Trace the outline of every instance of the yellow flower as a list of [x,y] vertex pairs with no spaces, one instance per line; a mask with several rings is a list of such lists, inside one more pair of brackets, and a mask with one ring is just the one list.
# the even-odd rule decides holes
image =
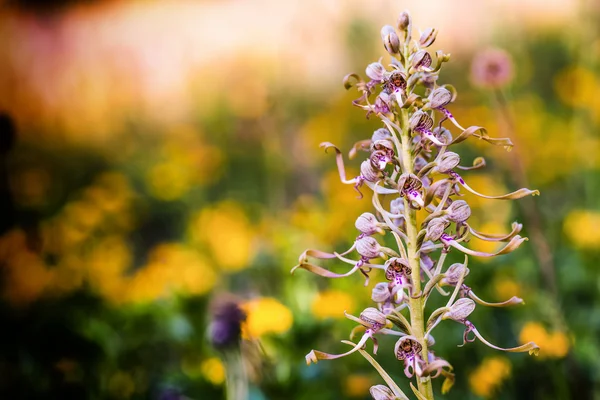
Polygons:
[[188,192],[192,186],[191,179],[188,168],[184,165],[174,162],[163,162],[152,167],[148,172],[146,176],[146,184],[151,194],[155,197],[161,200],[171,201],[180,198]]
[[491,397],[501,384],[511,373],[511,365],[508,359],[501,356],[493,356],[485,359],[469,376],[469,384],[473,392],[478,395],[484,397]]
[[326,290],[328,291],[321,292],[317,294],[312,303],[312,312],[316,317],[321,319],[330,318],[340,318],[344,317],[343,311],[346,311],[352,313],[354,306],[354,302],[351,296],[342,291],[336,290]]
[[242,305],[242,307],[247,314],[247,319],[244,328],[244,333],[250,337],[259,337],[265,334],[274,333],[283,333],[287,331],[291,328],[293,321],[293,317],[291,312],[286,306],[282,304],[274,298],[265,297],[252,300]]
[[224,382],[225,378],[225,368],[219,359],[215,357],[204,360],[201,364],[200,369],[205,378],[210,382],[215,385],[220,385]]
[[512,297],[513,296],[519,297],[521,290],[521,288],[519,284],[513,280],[507,277],[497,278],[494,282],[494,290],[499,301],[503,301]]
[[568,338],[565,333],[561,332],[554,332],[548,336],[547,348],[546,352],[548,357],[557,358],[562,358],[566,356],[569,350],[570,342]]
[[215,272],[210,268],[205,260],[195,251],[182,245],[170,243],[158,245],[149,253],[148,264],[137,272],[129,283],[128,290],[128,299],[135,302],[142,302],[153,301],[174,291],[197,295],[204,294],[214,287],[218,278]]
[[575,210],[570,212],[565,221],[564,227],[563,228],[566,235],[573,243],[576,247],[584,249],[596,249],[600,244],[600,212],[588,210]]
[[541,350],[539,354],[540,357],[557,358],[561,358],[565,357],[569,350],[570,346],[570,340],[564,332],[558,331],[551,333],[547,331],[543,325],[537,322],[528,322],[522,329],[519,337],[521,342],[525,343],[529,341],[533,341],[540,346]]
[[122,371],[118,371],[109,378],[108,385],[108,390],[111,394],[113,398],[127,399],[131,397],[135,391],[135,382],[130,373]]
[[372,377],[366,375],[356,374],[352,374],[345,378],[344,388],[345,394],[349,397],[359,397],[364,398],[366,393],[368,393],[370,388],[374,383],[374,381]]
[[251,260],[254,251],[253,247],[254,234],[250,222],[239,205],[233,202],[222,202],[215,207],[201,210],[191,221],[189,227],[189,233],[192,241],[205,243],[210,249],[215,261],[223,270],[234,272],[246,268]]

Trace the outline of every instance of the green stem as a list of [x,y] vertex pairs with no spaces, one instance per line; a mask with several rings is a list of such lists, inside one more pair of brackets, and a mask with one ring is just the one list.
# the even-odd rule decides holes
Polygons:
[[[428,348],[426,339],[424,335],[425,319],[424,321],[423,298],[421,295],[420,262],[420,256],[417,241],[418,229],[416,215],[416,210],[410,207],[409,203],[405,198],[405,208],[406,228],[408,240],[408,261],[412,270],[411,278],[413,286],[413,295],[420,294],[416,299],[411,296],[409,304],[412,333],[422,345],[422,358],[427,363]],[[414,173],[414,161],[411,155],[411,139],[408,130],[408,110],[402,109],[400,113],[400,125],[403,129],[401,133],[402,157],[404,173]],[[429,400],[434,400],[431,378],[427,377],[423,378],[417,377],[418,390],[423,396]]]

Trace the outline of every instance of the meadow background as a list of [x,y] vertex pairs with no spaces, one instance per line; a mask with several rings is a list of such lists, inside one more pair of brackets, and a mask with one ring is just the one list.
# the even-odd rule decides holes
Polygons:
[[[289,272],[305,248],[346,249],[355,237],[354,218],[371,208],[368,200],[358,200],[352,187],[340,184],[333,158],[317,147],[326,140],[346,149],[381,126],[351,104],[357,92],[343,90],[342,77],[350,72],[364,73],[365,66],[385,55],[378,31],[385,24],[394,24],[400,11],[409,9],[418,28],[437,27],[440,32],[434,48],[453,54],[439,81],[455,85],[460,96],[450,108],[462,124],[485,126],[493,137],[511,136],[518,147],[511,153],[476,142],[462,144],[461,154],[485,156],[489,167],[467,174],[470,185],[484,193],[499,193],[525,186],[539,189],[543,196],[507,203],[470,198],[473,225],[484,231],[500,232],[514,220],[522,221],[531,240],[513,254],[488,261],[471,258],[469,283],[482,298],[501,301],[515,294],[524,298],[527,306],[511,309],[477,309],[472,320],[491,341],[508,346],[534,339],[542,348],[539,358],[500,354],[476,342],[460,348],[462,327],[450,323],[437,329],[436,352],[453,363],[458,381],[446,399],[600,399],[600,3],[592,0],[467,1],[217,0],[165,2],[149,1],[28,1],[0,1],[0,285],[0,397],[9,399],[222,399],[225,373],[219,354],[207,341],[210,303],[222,296],[235,295],[248,314],[244,335],[261,341],[245,350],[251,369],[251,399],[368,399],[368,387],[383,382],[369,364],[358,355],[306,367],[303,356],[313,348],[337,353],[354,324],[343,317],[343,310],[357,314],[370,304],[370,290],[358,276],[332,281],[299,270],[293,277]],[[473,58],[488,48],[501,48],[512,56],[514,76],[501,93],[478,86],[469,73]],[[406,389],[408,384],[392,354],[393,341],[383,341],[378,358]],[[487,244],[472,239],[471,247],[485,249]]]

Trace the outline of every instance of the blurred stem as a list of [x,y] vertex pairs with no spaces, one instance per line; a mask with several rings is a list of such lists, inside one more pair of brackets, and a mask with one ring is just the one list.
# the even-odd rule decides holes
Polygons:
[[225,351],[223,358],[226,370],[226,400],[244,400],[248,399],[248,382],[247,375],[240,350],[234,351]]
[[[409,301],[412,333],[422,346],[422,358],[427,364],[428,354],[427,342],[424,336],[424,322],[423,297],[421,296],[420,263],[420,258],[417,240],[418,230],[416,215],[416,210],[410,207],[409,203],[405,198],[405,209],[406,227],[408,239],[408,260],[412,270],[411,277],[413,287],[413,291]],[[401,133],[402,157],[404,173],[414,173],[414,162],[411,153],[410,145],[411,141],[408,128],[408,110],[402,107],[400,115],[401,120],[399,125],[403,128]],[[419,392],[426,398],[430,400],[434,399],[431,380],[430,377],[423,378],[417,377],[417,381]],[[412,297],[416,294],[420,295],[416,298]]]

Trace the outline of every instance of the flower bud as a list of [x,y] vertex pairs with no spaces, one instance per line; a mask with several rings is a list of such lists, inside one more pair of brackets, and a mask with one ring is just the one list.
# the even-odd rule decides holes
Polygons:
[[476,306],[475,302],[469,298],[461,298],[454,303],[450,308],[450,310],[443,314],[442,319],[451,319],[458,322],[464,322],[469,315],[473,312]]
[[412,60],[412,66],[416,69],[427,68],[431,66],[432,62],[432,58],[430,54],[426,51],[424,50],[419,50],[413,55]]
[[428,346],[428,348],[430,348],[436,344],[434,337],[430,334],[428,334],[426,338],[426,342]]
[[386,51],[391,54],[398,54],[400,46],[400,41],[398,36],[396,32],[393,27],[387,25],[382,28],[381,33],[382,38]]
[[363,322],[365,322],[368,327],[376,331],[380,329],[386,325],[387,321],[385,314],[384,314],[375,308],[369,307],[362,312],[359,317]]
[[380,282],[375,285],[372,290],[372,295],[371,299],[375,302],[379,303],[383,303],[390,299],[391,295],[391,293],[389,289],[388,283],[382,282]]
[[444,107],[452,101],[453,96],[451,92],[447,89],[443,87],[439,87],[433,91],[429,97],[430,101],[430,106],[432,109],[436,109],[440,107]]
[[389,140],[393,137],[392,136],[388,129],[384,128],[380,128],[375,131],[374,132],[371,138],[372,142],[374,142],[382,140]]
[[358,217],[355,223],[355,227],[362,233],[369,235],[373,234],[378,231],[378,221],[376,217],[371,213],[365,212]]
[[409,265],[407,261],[401,258],[395,257],[386,262],[387,267],[385,273],[386,279],[391,280],[395,278],[396,276],[401,275],[407,277],[411,275],[412,270]]
[[397,398],[393,392],[386,386],[382,385],[374,385],[376,386],[372,386],[369,390],[373,400],[394,400]]
[[415,172],[419,172],[424,166],[428,164],[427,160],[424,158],[420,156],[417,156],[414,161],[414,166]]
[[438,218],[434,218],[427,224],[425,239],[427,240],[438,241],[441,236],[444,232],[449,222],[443,217]]
[[361,176],[366,180],[370,182],[375,182],[379,179],[380,173],[379,171],[374,168],[370,160],[366,160],[361,163]]
[[390,212],[393,214],[403,214],[404,210],[404,200],[400,197],[398,197],[390,202]]
[[384,74],[386,71],[385,67],[379,62],[374,62],[370,64],[369,64],[366,69],[366,75],[371,79],[377,81],[382,81],[384,77]]
[[448,151],[441,156],[437,166],[437,170],[441,173],[446,173],[455,168],[460,162],[460,156],[456,153]]
[[[451,265],[445,273],[445,277],[442,279],[442,283],[452,286],[456,286],[464,270],[464,275],[465,277],[469,274],[470,270],[463,264],[459,263],[456,263]],[[465,270],[466,267],[466,272]]]
[[447,212],[448,212],[447,216],[449,220],[453,222],[460,223],[465,221],[469,218],[471,214],[471,210],[469,206],[466,201],[462,200],[456,200],[447,208]]
[[397,341],[395,345],[395,353],[398,360],[404,360],[408,356],[420,353],[422,349],[422,345],[417,341],[415,337],[411,336],[404,336]]
[[433,125],[433,119],[426,113],[420,110],[414,113],[409,120],[409,124],[412,131],[416,131],[429,130]]
[[359,254],[364,257],[370,259],[377,258],[381,252],[381,247],[377,241],[373,238],[369,236],[356,240],[356,249]]
[[397,22],[397,26],[400,31],[405,31],[409,26],[411,22],[411,18],[409,13],[407,11],[403,11],[400,15]]
[[427,28],[422,34],[419,39],[419,43],[421,47],[428,47],[432,44],[433,44],[436,38],[438,32],[436,29],[432,28]]

